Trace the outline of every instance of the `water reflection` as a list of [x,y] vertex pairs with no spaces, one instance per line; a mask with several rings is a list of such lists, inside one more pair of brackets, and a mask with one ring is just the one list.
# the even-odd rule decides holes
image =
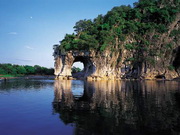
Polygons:
[[48,86],[52,86],[54,82],[54,80],[45,80],[29,79],[15,79],[17,80],[12,80],[4,81],[0,82],[0,92],[7,92],[13,90],[17,91],[18,90],[23,90],[21,89],[26,90],[38,90],[43,88],[44,87]]
[[83,82],[83,87],[78,87],[78,89],[83,89],[82,95],[77,96],[73,94],[72,89],[76,90],[75,89],[73,84],[80,83],[76,80],[71,81],[66,80],[62,81],[55,81],[54,87],[55,97],[53,103],[54,112],[59,114],[60,119],[66,124],[71,124],[75,126],[75,134],[131,134],[171,134],[176,134],[180,133],[180,83],[178,82],[148,81],[144,82],[136,81],[103,81]]

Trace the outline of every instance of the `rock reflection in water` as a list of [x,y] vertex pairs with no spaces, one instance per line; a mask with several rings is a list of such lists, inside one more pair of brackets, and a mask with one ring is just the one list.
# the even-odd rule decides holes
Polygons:
[[71,82],[76,83],[77,80],[70,81],[68,80],[60,81],[56,80],[55,83],[55,96],[53,104],[54,110],[55,113],[59,113],[60,119],[66,124],[73,124],[75,127],[75,134],[133,134],[172,134],[176,134],[180,133],[180,112],[179,103],[180,83],[178,82],[149,81],[145,82],[135,81],[100,81],[84,82],[84,93],[78,98],[73,94],[71,90],[73,86]]

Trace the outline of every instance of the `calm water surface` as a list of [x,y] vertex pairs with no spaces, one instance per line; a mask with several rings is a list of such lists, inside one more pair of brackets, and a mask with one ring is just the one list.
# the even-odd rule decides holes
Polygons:
[[89,82],[77,80],[69,81],[39,80],[31,80],[12,80],[5,82],[0,82],[0,134],[5,135],[74,135],[72,134],[81,135],[140,135],[148,135],[152,134],[163,135],[180,135],[180,82],[172,81],[98,81]]

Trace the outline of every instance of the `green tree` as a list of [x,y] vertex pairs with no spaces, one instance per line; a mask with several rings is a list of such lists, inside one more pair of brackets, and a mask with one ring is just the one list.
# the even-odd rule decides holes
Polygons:
[[31,66],[25,65],[27,66],[24,66],[25,70],[26,68],[27,74],[34,74],[35,72],[35,68]]
[[17,74],[26,74],[27,72],[25,68],[26,67],[20,66],[19,66],[15,69],[17,69]]
[[72,28],[74,28],[76,33],[78,33],[90,30],[93,24],[91,20],[89,20],[83,19],[85,20],[81,20],[75,23],[77,24]]
[[79,67],[77,67],[73,66],[71,70],[72,70],[72,73],[76,73],[82,71]]
[[0,67],[0,74],[3,75],[8,73],[4,70],[4,69]]

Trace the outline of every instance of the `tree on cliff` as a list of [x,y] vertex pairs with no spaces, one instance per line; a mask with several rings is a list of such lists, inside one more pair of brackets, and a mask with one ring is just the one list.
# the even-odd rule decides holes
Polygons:
[[73,35],[67,34],[61,42],[61,44],[65,49],[70,50],[78,50],[76,49],[82,50],[87,49],[104,50],[106,47],[111,46],[113,47],[116,38],[123,41],[130,35],[134,36],[139,35],[136,40],[142,40],[139,38],[143,35],[156,30],[159,34],[167,31],[167,25],[175,19],[176,15],[179,11],[179,0],[170,1],[160,0],[141,0],[137,3],[135,3],[133,8],[129,6],[125,6],[115,7],[104,16],[100,15],[92,21],[93,20],[82,20],[78,21],[74,27],[76,34],[71,34]]

